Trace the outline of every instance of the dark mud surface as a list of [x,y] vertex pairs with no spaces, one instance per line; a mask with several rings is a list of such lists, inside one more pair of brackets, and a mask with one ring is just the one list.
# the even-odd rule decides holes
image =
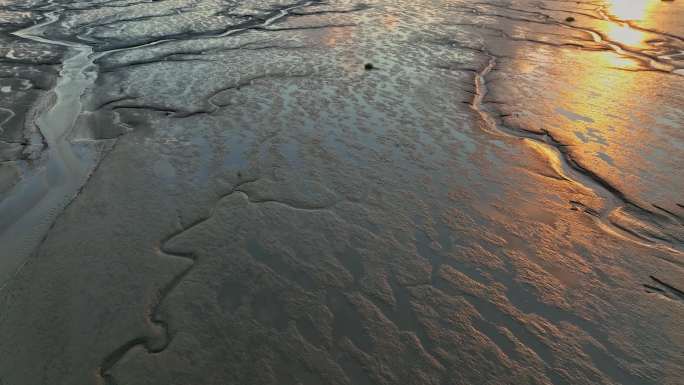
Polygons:
[[0,1],[0,385],[401,384],[627,384],[680,385],[684,374],[684,58],[684,2],[655,0],[611,1],[460,1],[104,0],[94,1]]

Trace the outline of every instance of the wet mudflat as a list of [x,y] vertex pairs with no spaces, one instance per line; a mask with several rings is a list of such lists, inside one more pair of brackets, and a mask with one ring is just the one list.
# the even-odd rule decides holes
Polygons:
[[0,2],[0,384],[679,384],[684,374],[684,28],[684,2],[636,1],[291,1],[131,0],[73,2],[32,0]]

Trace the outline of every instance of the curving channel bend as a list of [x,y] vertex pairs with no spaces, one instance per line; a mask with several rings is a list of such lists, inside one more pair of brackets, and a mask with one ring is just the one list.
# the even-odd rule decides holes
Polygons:
[[44,139],[46,150],[42,157],[43,162],[33,174],[28,176],[15,186],[11,194],[0,203],[0,242],[3,246],[0,258],[0,289],[26,262],[28,257],[42,240],[58,214],[73,200],[97,164],[99,156],[96,151],[85,146],[78,147],[69,142],[69,137],[83,108],[81,97],[97,78],[94,62],[98,55],[94,55],[92,47],[72,42],[49,39],[43,33],[47,27],[59,20],[59,11],[52,11],[45,15],[45,21],[14,33],[18,37],[42,43],[67,47],[69,51],[68,57],[64,62],[55,86],[46,99],[42,101],[44,110],[36,117],[35,123]]
[[[580,209],[593,217],[602,230],[619,238],[646,247],[663,251],[667,255],[684,256],[684,251],[680,242],[663,232],[663,225],[673,222],[673,218],[644,208],[631,201],[618,190],[597,175],[579,165],[553,136],[547,131],[540,133],[506,127],[486,108],[484,100],[488,92],[486,78],[497,66],[497,57],[483,49],[487,59],[487,64],[475,74],[475,94],[470,106],[479,116],[483,123],[483,129],[490,134],[520,140],[527,146],[540,148],[549,158],[549,163],[561,178],[590,191],[602,199],[604,205],[598,212],[578,202],[570,202],[575,208]],[[682,261],[668,256],[663,256],[668,262],[683,267]]]

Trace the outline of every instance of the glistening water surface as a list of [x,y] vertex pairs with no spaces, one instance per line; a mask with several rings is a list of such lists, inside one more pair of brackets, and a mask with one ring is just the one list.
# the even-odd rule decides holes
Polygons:
[[82,110],[81,98],[86,89],[93,83],[96,75],[92,73],[92,50],[90,46],[50,39],[41,35],[45,28],[59,19],[58,13],[46,13],[46,21],[14,33],[24,39],[67,47],[69,57],[65,58],[50,102],[42,102],[44,110],[36,116],[35,124],[39,129],[46,148],[45,161],[41,168],[16,184],[6,197],[0,203],[0,241],[3,251],[3,259],[0,265],[0,286],[4,286],[16,270],[20,268],[42,239],[54,220],[77,193],[85,181],[96,162],[96,155],[89,151],[82,151],[80,155],[69,141],[71,130],[75,127]]
[[[0,98],[1,111],[7,111],[0,150],[0,240],[10,246],[27,234],[35,238],[19,253],[0,247],[5,284],[0,291],[0,336],[0,381],[5,384],[553,384],[678,384],[684,376],[684,132],[684,25],[684,3],[677,1],[339,1],[319,2],[175,0],[68,1],[2,2],[3,31],[10,32],[0,70],[26,82],[0,79],[13,98]],[[26,186],[46,197],[68,196],[68,202],[45,212]],[[36,147],[34,122],[46,143]]]

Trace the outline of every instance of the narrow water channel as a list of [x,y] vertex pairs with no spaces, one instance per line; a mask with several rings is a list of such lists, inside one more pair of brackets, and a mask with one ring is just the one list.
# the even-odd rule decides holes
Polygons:
[[28,257],[43,238],[57,216],[78,193],[97,161],[97,156],[91,151],[77,151],[75,146],[68,139],[82,111],[81,97],[94,82],[97,76],[93,62],[96,56],[90,46],[71,42],[48,39],[43,33],[47,27],[59,20],[59,12],[49,12],[43,22],[14,33],[16,36],[37,42],[68,47],[69,50],[55,87],[43,102],[45,109],[37,117],[35,123],[44,139],[46,148],[37,171],[19,183],[8,197],[0,203],[0,242],[3,246],[0,267],[0,287],[4,285],[26,261]]

